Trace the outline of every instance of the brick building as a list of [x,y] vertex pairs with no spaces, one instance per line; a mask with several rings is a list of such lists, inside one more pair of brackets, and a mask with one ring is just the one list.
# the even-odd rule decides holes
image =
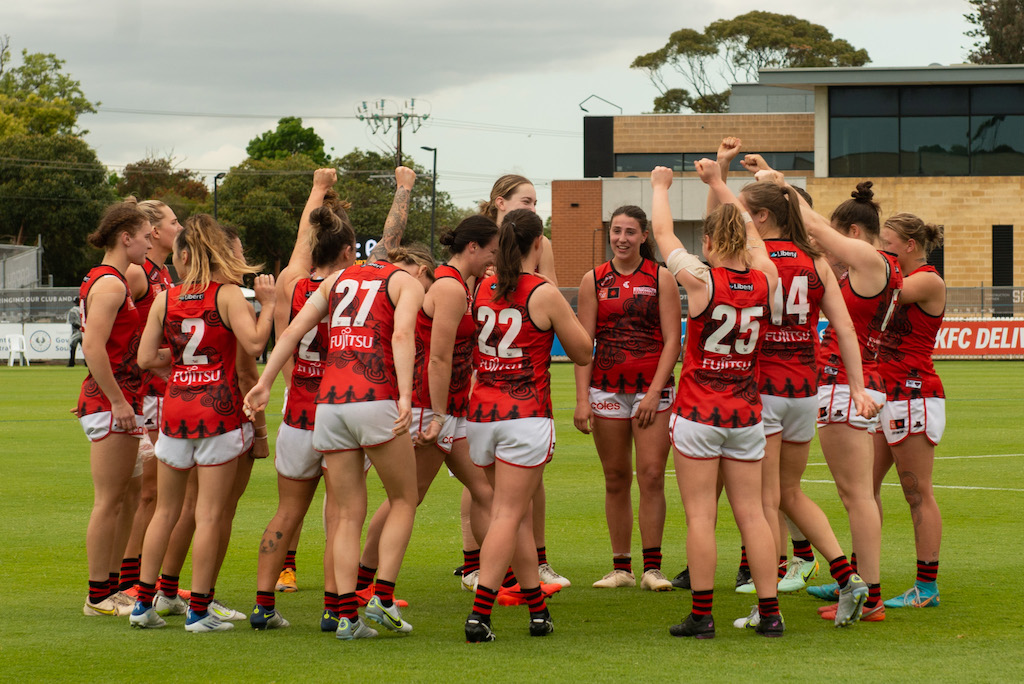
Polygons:
[[[588,270],[608,259],[606,231],[611,212],[621,204],[637,204],[650,213],[649,171],[657,164],[674,168],[678,177],[670,192],[677,233],[688,249],[698,250],[706,192],[693,170],[694,160],[713,156],[723,136],[741,137],[744,151],[761,153],[794,184],[803,186],[815,198],[815,208],[826,216],[846,198],[860,180],[871,179],[884,216],[907,211],[945,226],[945,247],[932,255],[950,287],[1024,285],[1024,233],[1020,229],[1024,207],[1024,65],[977,66],[968,65],[913,68],[832,68],[763,70],[758,84],[734,86],[729,114],[584,117],[584,179],[552,182],[552,237],[560,285],[574,287]],[[736,164],[729,183],[737,191],[752,178]]]

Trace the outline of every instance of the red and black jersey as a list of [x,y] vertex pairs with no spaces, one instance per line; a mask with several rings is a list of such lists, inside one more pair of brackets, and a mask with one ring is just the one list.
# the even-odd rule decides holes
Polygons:
[[[144,329],[148,319],[149,313],[155,299],[158,294],[170,288],[173,284],[168,268],[164,265],[157,264],[147,257],[142,266],[146,275],[147,285],[147,294],[136,302],[136,306],[139,311],[140,323]],[[144,389],[143,394],[149,396],[164,396],[166,388],[166,381],[153,373],[144,371]]]
[[[293,368],[290,379],[284,415],[285,424],[299,429],[312,430],[315,422],[315,402],[326,363],[328,347],[328,320],[326,315],[316,326],[306,333],[293,353]],[[294,319],[310,297],[320,286],[324,279],[311,276],[298,281],[293,290],[291,299],[289,320]]]
[[[610,261],[594,269],[595,286],[597,298],[596,345],[591,376],[591,386],[604,391],[631,394],[647,392],[656,372],[664,344],[660,320],[658,264],[644,258],[637,269],[627,275],[618,273]],[[665,296],[678,296],[675,291]],[[671,385],[674,380],[670,377],[667,384]]]
[[217,304],[221,283],[210,283],[204,290],[191,289],[185,292],[180,285],[168,289],[163,334],[173,356],[162,416],[161,432],[170,437],[188,439],[216,436],[238,429],[245,420],[242,408],[242,399],[237,383],[236,360],[237,340],[227,321],[221,317]]
[[529,316],[528,304],[533,293],[547,281],[533,274],[520,274],[517,287],[506,299],[494,300],[493,295],[498,280],[493,276],[484,279],[477,290],[473,308],[479,331],[477,339],[477,381],[472,391],[468,420],[481,423],[532,417],[552,418],[549,370],[554,331],[539,329]]
[[710,299],[707,307],[697,316],[688,318],[686,344],[680,383],[674,408],[676,414],[690,421],[717,427],[734,428],[753,426],[761,422],[761,404],[757,378],[756,358],[762,343],[762,330],[770,315],[768,276],[757,270],[737,271],[721,267],[711,268]]
[[[112,266],[102,264],[92,268],[85,277],[80,287],[79,300],[83,335],[88,324],[87,299],[92,286],[103,277],[115,277],[123,284],[125,291],[124,301],[118,311],[105,346],[114,377],[125,398],[132,406],[137,416],[142,414],[142,389],[143,373],[136,362],[142,328],[139,313],[132,299],[127,281],[122,273]],[[78,402],[78,416],[111,411],[111,405],[90,372],[83,382]]]
[[[878,356],[879,370],[884,380],[888,399],[893,400],[937,397],[944,398],[944,390],[940,379],[934,368],[932,356],[938,334],[944,318],[944,312],[936,316],[926,313],[917,303],[898,306],[882,337]],[[939,274],[932,265],[924,265],[913,271],[910,275],[921,272]]]
[[393,358],[392,342],[395,306],[387,292],[389,280],[400,268],[385,262],[374,262],[347,268],[340,273],[330,295],[328,304],[329,332],[329,348],[327,360],[316,403],[337,404],[394,399],[399,397]]
[[825,293],[824,283],[818,273],[813,259],[791,241],[780,239],[764,239],[767,251],[778,270],[778,285],[776,290],[774,312],[762,330],[763,341],[758,359],[759,390],[761,394],[794,398],[803,398],[817,396],[817,356],[819,341],[817,328],[821,301]]
[[[869,297],[862,296],[855,292],[850,284],[848,272],[839,277],[840,288],[854,325],[861,353],[865,388],[885,392],[884,383],[878,371],[877,356],[882,334],[886,329],[897,305],[899,292],[902,287],[902,277],[897,258],[889,252],[878,251],[885,259],[888,277],[885,287],[876,295]],[[838,339],[830,326],[825,331],[819,355],[819,385],[848,384],[848,380],[839,350]]]
[[[473,354],[476,343],[476,334],[477,330],[472,311],[472,296],[460,272],[446,263],[435,268],[435,279],[452,278],[459,282],[466,294],[466,310],[456,330],[452,359],[447,410],[448,415],[463,417],[467,415],[469,410],[469,397],[474,363]],[[416,363],[414,375],[413,406],[420,408],[431,408],[429,385],[429,364],[432,324],[433,320],[422,311],[418,313],[416,327]]]

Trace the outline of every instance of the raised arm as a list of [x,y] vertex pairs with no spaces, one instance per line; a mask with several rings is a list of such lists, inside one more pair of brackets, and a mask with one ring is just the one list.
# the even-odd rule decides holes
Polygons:
[[388,252],[399,246],[407,224],[412,189],[415,183],[416,175],[414,171],[408,167],[400,166],[395,169],[396,183],[396,189],[392,206],[386,219],[381,239],[374,248],[368,257],[367,262],[379,261],[385,259]]
[[[652,213],[651,226],[660,252],[668,267],[669,271],[688,292],[691,310],[701,311],[708,302],[707,279],[707,268],[695,255],[689,254],[674,232],[668,193],[673,177],[672,170],[666,167],[656,167],[651,173],[652,195]],[[694,297],[703,304],[694,309]]]
[[[742,142],[738,137],[727,137],[722,140],[716,156],[716,161],[719,167],[721,178],[723,182],[727,180],[729,169],[732,162],[739,153]],[[715,194],[708,192],[706,208],[706,215],[710,214],[720,203]]]
[[[309,217],[312,211],[322,206],[324,198],[337,181],[337,171],[333,168],[321,168],[314,172],[313,182],[310,193],[300,219],[295,244],[288,263],[285,270],[298,272],[300,277],[309,273],[312,266],[311,248],[309,238],[311,227]],[[278,279],[285,279],[284,269]]]

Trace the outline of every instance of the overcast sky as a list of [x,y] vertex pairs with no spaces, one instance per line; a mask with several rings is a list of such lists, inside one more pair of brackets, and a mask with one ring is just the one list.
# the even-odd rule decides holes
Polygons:
[[[792,14],[820,24],[870,54],[873,66],[915,66],[964,62],[969,47],[966,0],[862,0],[858,3],[777,1],[770,6],[746,0],[687,1],[565,0],[558,2],[527,0],[504,4],[458,0],[398,1],[293,0],[287,3],[262,0],[88,0],[5,0],[0,11],[0,34],[10,35],[16,65],[22,51],[56,53],[89,98],[102,103],[100,113],[79,119],[102,162],[116,167],[148,156],[173,156],[181,165],[211,176],[244,160],[247,141],[274,127],[279,116],[301,116],[339,156],[356,148],[385,150],[394,144],[394,135],[372,135],[365,124],[351,118],[360,102],[386,98],[396,108],[415,97],[415,112],[431,115],[418,131],[404,131],[403,150],[429,169],[432,155],[419,147],[437,147],[439,186],[463,207],[486,196],[494,179],[506,172],[522,173],[536,181],[542,215],[550,212],[549,180],[582,177],[582,101],[593,93],[622,107],[626,114],[650,112],[656,91],[642,73],[628,69],[632,58],[663,46],[672,31],[685,27],[702,30],[709,22],[759,9]],[[586,105],[592,114],[615,114],[618,110],[595,99]],[[236,116],[164,116],[156,111]]]

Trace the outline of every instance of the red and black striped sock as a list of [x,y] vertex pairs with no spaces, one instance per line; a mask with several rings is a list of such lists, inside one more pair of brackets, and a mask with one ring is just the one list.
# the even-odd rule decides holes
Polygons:
[[273,612],[275,608],[275,592],[257,591],[256,600],[256,604],[264,608],[269,612]]
[[792,542],[793,546],[793,556],[802,560],[813,562],[815,558],[811,544],[808,539],[798,540],[794,539]]
[[89,601],[94,604],[97,604],[111,596],[113,592],[109,591],[109,584],[107,580],[95,581],[88,581],[89,589]]
[[324,609],[336,613],[340,610],[340,598],[338,594],[333,592],[328,592],[324,591]]
[[195,592],[192,592],[190,600],[190,608],[193,613],[204,618],[207,613],[208,609],[213,597],[212,591],[208,594],[203,594]]
[[538,613],[546,610],[546,606],[543,594],[539,586],[538,587],[529,589],[524,589],[523,593],[529,607],[529,613]]
[[870,609],[876,607],[881,600],[881,596],[880,583],[878,584],[868,584],[869,591],[868,598],[865,604],[865,608]]
[[631,562],[631,556],[627,554],[628,555],[613,555],[613,570],[618,571],[623,571],[628,573],[632,573]]
[[778,578],[780,579],[785,577],[788,567],[788,557],[785,555],[781,555],[779,558],[778,571]]
[[764,618],[780,614],[778,597],[772,597],[770,598],[758,598],[758,611],[761,618]]
[[358,566],[357,577],[355,590],[360,591],[365,590],[373,581],[377,568],[369,568],[360,563]]
[[119,591],[119,574],[115,572],[110,572],[108,579],[108,589],[111,595]]
[[289,569],[294,571],[297,569],[296,564],[295,558],[297,550],[288,550],[287,553],[286,558],[284,562],[283,569]]
[[130,588],[139,582],[141,558],[140,555],[135,557],[127,557],[122,560],[119,579],[119,590],[124,591]]
[[358,614],[357,610],[358,604],[356,596],[354,592],[339,594],[338,605],[338,610],[339,618],[346,618],[353,622],[358,619]]
[[844,554],[838,557],[829,561],[830,573],[841,588],[845,588],[850,578],[855,572]]
[[479,615],[490,616],[492,612],[493,605],[497,597],[497,592],[478,583],[474,601],[473,611]]
[[927,562],[917,559],[917,574],[916,581],[919,583],[933,583],[937,581],[939,561]]
[[741,558],[739,568],[741,570],[749,570],[749,565],[746,552],[745,546],[741,546]]
[[156,590],[155,584],[151,584],[140,581],[138,584],[138,595],[137,599],[146,609],[153,606]]
[[538,564],[543,564],[548,562],[546,556],[546,546],[537,547]]
[[510,565],[506,573],[505,577],[500,585],[504,588],[509,588],[518,583],[513,570]]
[[171,599],[175,598],[178,594],[179,588],[179,576],[175,576],[162,574],[159,580],[159,590],[167,597]]
[[858,571],[857,558],[856,553],[852,553],[850,557],[850,563],[852,567],[854,572],[857,573]]
[[661,570],[662,558],[661,547],[650,547],[648,548],[642,549],[644,569],[644,573],[650,570]]
[[692,590],[692,609],[691,611],[694,616],[700,616],[709,615],[712,613],[714,589],[699,591],[701,590]]
[[463,550],[464,561],[462,573],[464,576],[480,569],[480,549],[478,548],[471,551]]
[[394,597],[395,583],[378,579],[375,585],[375,594],[380,600],[385,607],[390,607],[393,605]]

